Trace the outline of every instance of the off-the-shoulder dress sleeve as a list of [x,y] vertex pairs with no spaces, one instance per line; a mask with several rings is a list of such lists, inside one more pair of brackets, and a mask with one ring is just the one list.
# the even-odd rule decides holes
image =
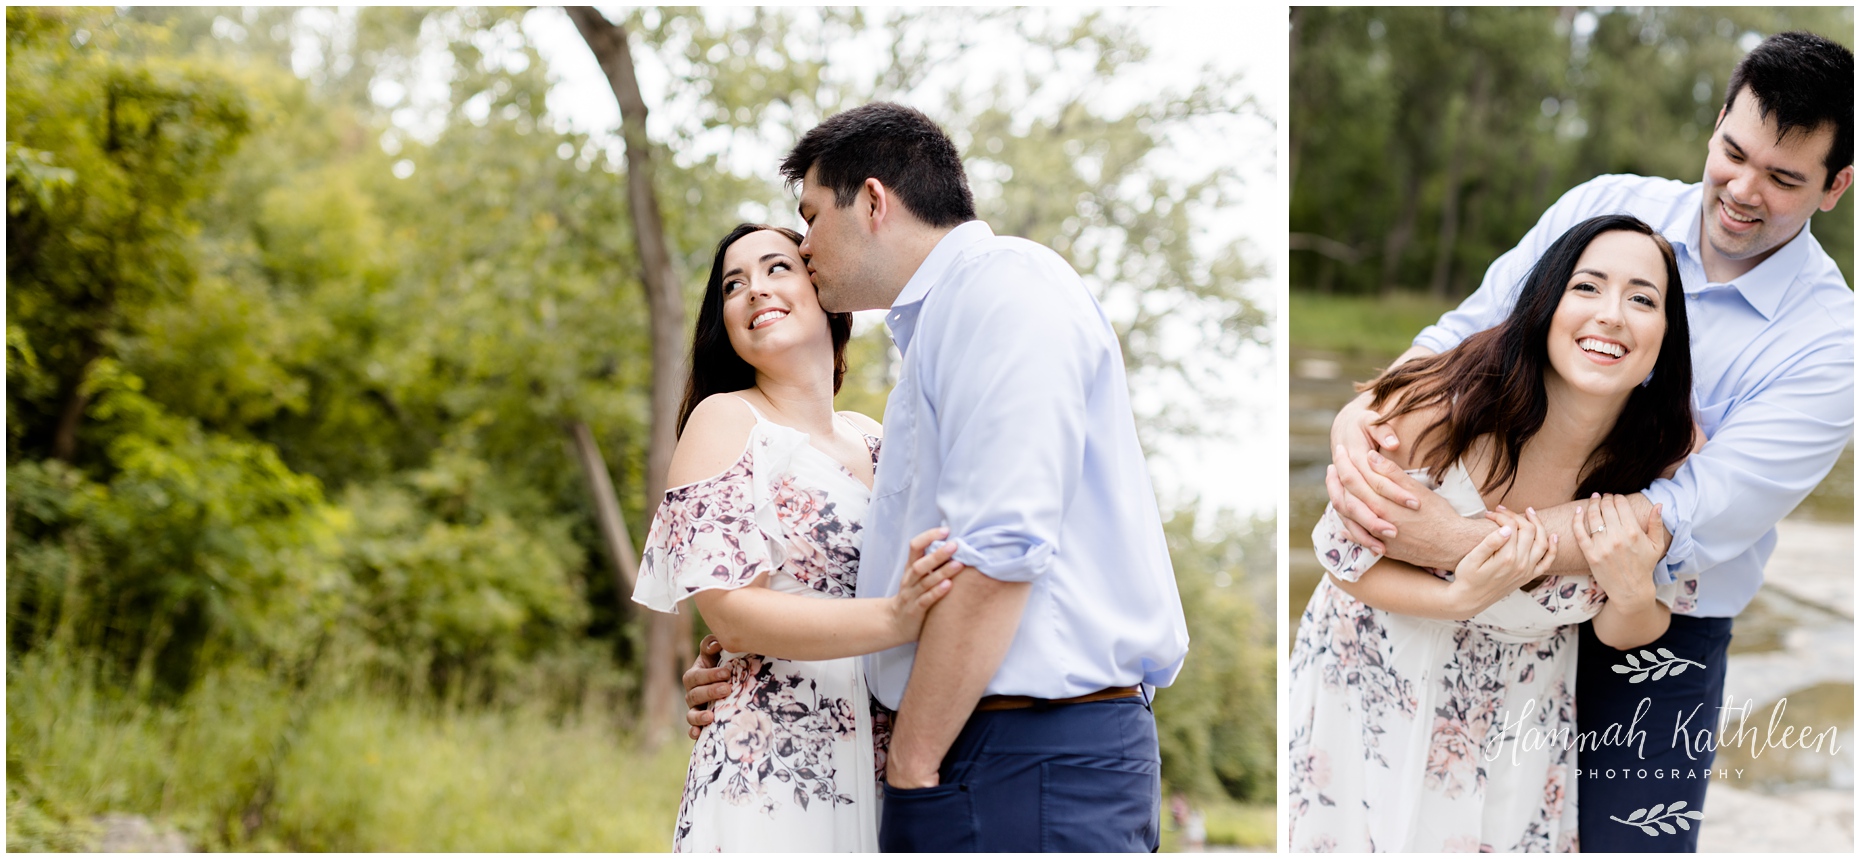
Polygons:
[[797,449],[808,443],[806,434],[782,431],[759,419],[738,461],[719,476],[668,490],[648,534],[633,600],[657,611],[676,613],[678,603],[702,590],[739,588],[781,567],[790,554],[788,528],[777,513]]
[[701,590],[739,588],[775,569],[768,541],[757,524],[750,495],[752,464],[748,453],[720,475],[696,483],[667,490],[647,536],[633,600],[654,610],[676,613],[678,603]]

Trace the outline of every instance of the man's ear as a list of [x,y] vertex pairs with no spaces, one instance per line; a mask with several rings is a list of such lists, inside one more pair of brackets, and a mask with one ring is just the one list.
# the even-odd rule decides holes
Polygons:
[[895,202],[891,197],[888,189],[878,179],[868,177],[863,184],[861,205],[866,207],[867,222],[874,231],[885,225],[894,216],[893,207]]
[[1820,211],[1830,211],[1836,206],[1843,195],[1853,185],[1854,173],[1854,167],[1849,165],[1836,174],[1833,182],[1824,193],[1819,206]]

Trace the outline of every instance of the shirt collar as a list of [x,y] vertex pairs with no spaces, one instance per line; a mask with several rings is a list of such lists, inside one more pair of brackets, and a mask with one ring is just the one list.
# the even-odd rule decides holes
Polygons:
[[886,317],[886,323],[901,353],[905,351],[914,332],[917,313],[932,287],[939,282],[964,252],[977,243],[994,236],[990,227],[982,220],[972,220],[957,226],[944,235],[921,264],[894,301]]
[[[1755,309],[1767,319],[1773,318],[1782,300],[1808,260],[1814,242],[1809,223],[1805,222],[1800,232],[1757,266],[1724,285],[1733,288]],[[1698,293],[1712,286],[1703,274],[1701,245],[1703,183],[1694,185],[1682,199],[1689,203],[1680,205],[1660,231],[1676,249],[1681,248],[1700,272],[1694,283],[1685,284],[1685,292]]]

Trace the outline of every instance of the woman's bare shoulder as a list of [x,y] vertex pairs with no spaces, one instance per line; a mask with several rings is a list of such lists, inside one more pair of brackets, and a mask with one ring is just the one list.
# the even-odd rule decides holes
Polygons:
[[855,411],[841,411],[837,413],[846,418],[859,430],[871,436],[883,438],[883,427],[879,422],[862,413]]
[[700,402],[690,415],[675,447],[667,478],[668,486],[675,487],[696,483],[721,474],[741,458],[757,420],[747,403],[735,394],[713,394]]

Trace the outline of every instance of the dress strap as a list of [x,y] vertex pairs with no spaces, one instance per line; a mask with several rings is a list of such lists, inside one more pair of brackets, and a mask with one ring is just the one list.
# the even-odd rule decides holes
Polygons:
[[752,413],[759,422],[767,421],[768,419],[752,404],[747,399],[733,393],[729,395],[742,402]]

